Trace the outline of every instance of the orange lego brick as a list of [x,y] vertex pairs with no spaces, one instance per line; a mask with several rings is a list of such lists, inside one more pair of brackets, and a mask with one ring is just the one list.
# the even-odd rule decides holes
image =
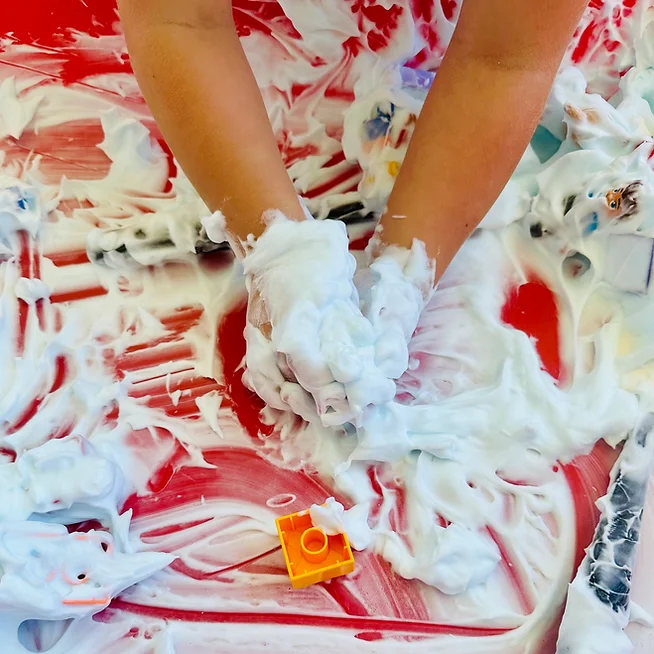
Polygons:
[[320,529],[313,526],[308,510],[276,518],[276,524],[292,587],[298,589],[333,578],[351,573],[354,568],[354,559],[346,534],[328,536]]

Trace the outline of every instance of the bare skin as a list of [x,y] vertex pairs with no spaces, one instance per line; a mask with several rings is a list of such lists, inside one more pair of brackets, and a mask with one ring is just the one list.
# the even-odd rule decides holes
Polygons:
[[[465,240],[478,225],[496,200],[518,163],[537,125],[564,53],[588,0],[464,0],[458,25],[422,111],[382,221],[382,242],[410,247],[414,237],[424,241],[429,255],[437,260],[436,282]],[[407,216],[396,220],[394,215]]]
[[134,71],[148,105],[177,159],[192,183],[211,210],[221,210],[226,216],[229,228],[242,239],[251,233],[258,237],[263,230],[261,218],[264,211],[274,208],[299,221],[305,217],[297,196],[284,167],[259,90],[239,41],[233,20],[231,0],[120,0],[118,4]]
[[[425,242],[429,255],[437,259],[437,279],[500,194],[533,134],[564,52],[588,0],[465,0],[457,29],[426,102],[382,221],[383,242],[409,246],[415,237]],[[230,0],[118,0],[134,71],[150,108],[183,169],[211,210],[222,209],[230,230],[240,238],[263,232],[262,213],[277,207],[292,219],[303,220],[304,214],[281,160],[262,100],[236,34]]]

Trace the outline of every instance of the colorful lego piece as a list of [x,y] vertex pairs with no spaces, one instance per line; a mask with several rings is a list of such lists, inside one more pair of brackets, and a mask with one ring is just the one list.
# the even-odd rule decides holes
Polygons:
[[333,578],[351,573],[354,568],[354,559],[346,534],[328,536],[320,529],[313,526],[308,510],[277,518],[276,524],[292,587],[298,589]]

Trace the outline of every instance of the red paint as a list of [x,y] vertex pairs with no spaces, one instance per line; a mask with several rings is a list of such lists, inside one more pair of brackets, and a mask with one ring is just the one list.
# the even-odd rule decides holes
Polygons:
[[506,323],[524,332],[536,340],[536,347],[542,363],[542,367],[556,380],[561,382],[562,372],[560,357],[560,346],[558,328],[558,307],[554,294],[542,281],[535,279],[513,289],[508,293],[506,302],[502,310],[501,319]]
[[623,13],[625,18],[629,17],[633,12],[633,8],[634,8],[638,1],[639,0],[623,0],[623,6],[624,8]]
[[31,400],[24,411],[14,425],[6,427],[5,433],[10,434],[15,433],[25,426],[35,415],[43,402],[44,398],[42,395]]
[[222,389],[222,385],[218,383],[215,379],[197,376],[186,376],[182,377],[174,376],[170,378],[166,374],[152,380],[141,381],[134,384],[130,389],[129,393],[131,397],[151,397],[164,396],[168,398],[167,402],[170,402],[169,394],[179,390],[183,392],[188,391],[194,396],[199,396],[205,394],[211,390],[218,390]]
[[449,21],[453,20],[457,5],[456,0],[440,0],[442,10],[445,18]]
[[[126,54],[114,51],[80,49],[76,48],[65,50],[66,58],[62,64],[60,76],[63,83],[67,85],[81,82],[90,76],[117,74],[133,74],[132,68],[129,59]],[[105,93],[113,93],[113,91],[104,90]]]
[[370,516],[373,520],[376,519],[383,503],[383,491],[382,486],[378,478],[377,470],[377,466],[372,465],[368,467],[367,475],[370,482],[372,491],[378,496],[371,505]]
[[175,330],[176,332],[185,331],[197,325],[204,313],[204,308],[200,305],[190,305],[177,308],[174,312],[166,316],[160,318],[161,323],[169,330]]
[[428,23],[431,22],[433,14],[434,0],[411,0],[410,6],[415,19],[424,21]]
[[[29,234],[25,230],[18,232],[18,247],[17,262],[18,272],[20,276],[28,279],[32,278],[32,246]],[[16,338],[16,344],[17,356],[21,357],[24,353],[25,339],[29,314],[29,305],[20,298],[18,301],[18,318]]]
[[91,286],[85,288],[67,291],[62,291],[53,293],[50,298],[51,303],[55,304],[82,300],[106,295],[108,291],[103,286]]
[[26,333],[29,313],[29,305],[20,298],[18,301],[18,319],[16,339],[16,354],[18,357],[22,357],[24,353]]
[[[173,562],[170,567],[174,570],[192,579],[199,581],[219,580],[226,583],[230,578],[221,579],[222,576],[229,572],[239,570],[243,572],[253,572],[252,565],[271,555],[281,551],[281,546],[279,546],[252,557],[246,560],[240,561],[232,565],[221,568],[217,570],[208,572],[190,567],[180,559]],[[280,563],[278,567],[264,566],[266,574],[272,574],[287,575],[286,567]],[[258,573],[263,573],[263,569],[258,569]]]
[[345,161],[345,153],[341,150],[330,157],[324,164],[324,168],[329,168]]
[[162,190],[165,193],[170,193],[173,188],[172,180],[177,177],[177,164],[176,166],[174,155],[168,144],[163,137],[159,137],[157,142],[165,154],[167,159],[168,169],[168,178]]
[[285,14],[282,8],[276,1],[256,0],[233,0],[232,7],[239,36],[244,37],[256,32],[268,35],[279,33],[291,38],[300,39],[300,35],[295,29],[290,20]]
[[361,9],[365,17],[374,23],[375,29],[368,32],[367,39],[368,46],[374,53],[388,47],[405,9],[398,4],[393,4],[390,8],[386,8],[380,5],[370,5]]
[[61,388],[66,380],[68,372],[68,368],[66,358],[64,355],[58,355],[55,360],[55,371],[53,384],[49,392],[53,393]]
[[486,527],[488,532],[497,546],[501,556],[501,565],[511,582],[521,608],[525,615],[530,615],[534,609],[534,605],[523,576],[514,563],[513,558],[509,549],[497,532],[490,527]]
[[598,42],[601,31],[608,21],[606,19],[598,22],[593,20],[589,23],[580,35],[577,45],[574,50],[571,58],[574,63],[579,63],[593,46],[595,46]]
[[347,181],[360,174],[360,169],[357,165],[352,167],[348,168],[334,178],[325,182],[317,187],[311,189],[304,193],[304,197],[311,199],[318,197],[327,193],[340,184]]
[[173,453],[165,464],[160,467],[152,476],[148,483],[148,489],[155,494],[160,493],[166,488],[173,478],[177,470],[181,468],[184,463],[187,463],[188,455],[186,451],[178,441],[174,440],[174,449]]
[[350,242],[350,250],[358,251],[362,251],[367,247],[368,243],[374,232],[375,231],[371,230],[362,235],[360,238],[355,239]]
[[350,591],[350,584],[347,580],[339,579],[335,579],[323,585],[325,590],[337,603],[347,615],[354,616],[369,616],[370,613],[360,599]]
[[619,453],[614,450],[603,441],[599,441],[589,455],[577,457],[573,462],[562,466],[574,502],[576,534],[577,541],[575,553],[574,567],[575,571],[583,559],[585,549],[591,542],[599,516],[599,511],[595,504],[598,499],[606,494],[609,482],[609,473]]
[[163,363],[175,361],[193,360],[194,356],[194,352],[192,346],[186,343],[180,343],[163,347],[142,350],[133,354],[127,354],[118,358],[116,364],[117,370],[122,372],[133,371],[153,367]]
[[256,612],[194,611],[152,606],[145,606],[115,598],[110,605],[111,608],[126,611],[144,617],[166,620],[176,620],[196,623],[201,622],[231,624],[269,624],[312,627],[313,626],[346,629],[362,629],[368,631],[377,631],[394,632],[410,634],[468,636],[472,637],[489,636],[499,636],[512,630],[507,628],[495,628],[464,626],[382,618],[273,612]]
[[11,34],[18,41],[43,45],[58,45],[73,42],[75,30],[94,36],[109,35],[114,33],[113,26],[118,20],[114,0],[60,0],[50,3],[39,0],[23,0],[19,2],[4,2],[2,9],[2,34]]
[[362,632],[361,633],[357,633],[354,637],[361,640],[368,642],[375,642],[383,639],[384,637],[381,632]]
[[218,350],[223,364],[223,372],[226,389],[226,395],[231,402],[233,410],[239,422],[253,438],[258,438],[260,433],[271,434],[272,428],[261,423],[259,415],[264,406],[263,402],[252,392],[243,386],[241,364],[245,355],[245,342],[243,334],[246,318],[247,304],[242,302],[225,315],[218,328],[217,341]]

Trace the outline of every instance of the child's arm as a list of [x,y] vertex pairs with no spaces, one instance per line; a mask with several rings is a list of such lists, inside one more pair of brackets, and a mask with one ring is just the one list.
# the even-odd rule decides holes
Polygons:
[[260,93],[239,41],[233,20],[231,0],[119,0],[119,7],[134,70],[148,105],[181,166],[211,210],[219,209],[225,214],[229,230],[244,239],[250,232],[258,236],[264,230],[260,215],[268,209],[279,209],[290,218],[300,220],[305,217],[297,195],[283,165]]
[[[382,220],[381,242],[410,247],[414,237],[425,242],[429,256],[436,259],[436,279],[440,277],[460,247],[495,202],[525,150],[536,127],[564,52],[588,0],[465,0],[457,28],[424,106],[405,159]],[[398,220],[392,216],[407,216]]]

